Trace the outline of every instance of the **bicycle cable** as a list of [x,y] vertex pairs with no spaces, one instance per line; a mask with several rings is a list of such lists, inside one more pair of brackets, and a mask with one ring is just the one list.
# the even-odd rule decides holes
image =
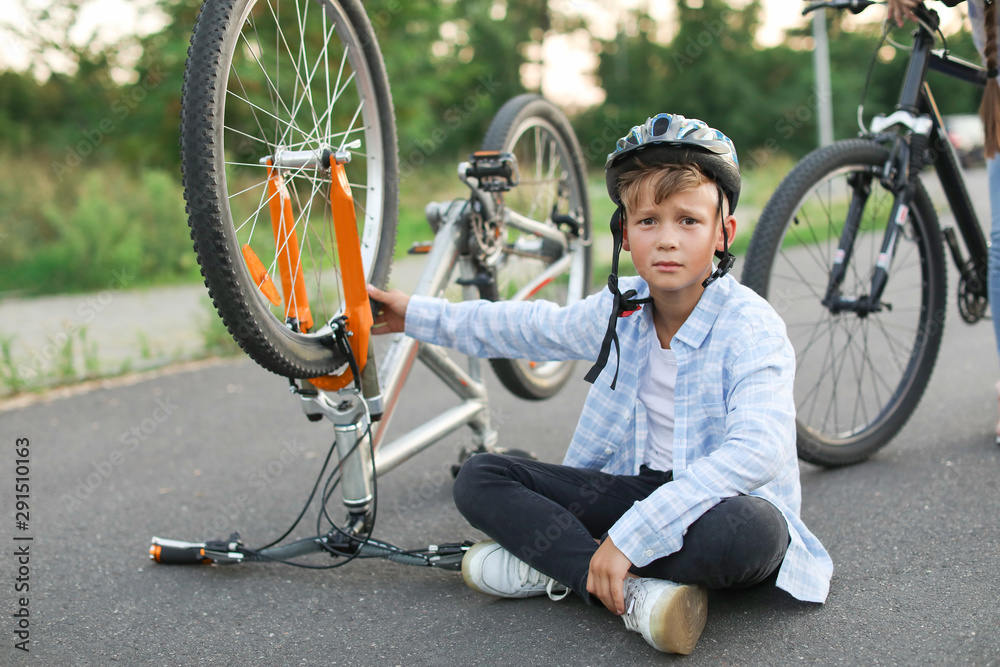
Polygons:
[[886,41],[890,29],[886,18],[883,22],[882,35],[872,55],[867,72],[861,96],[861,100],[858,106],[857,121],[862,134],[866,135],[870,133],[865,125],[863,116],[865,100],[879,52]]
[[[259,552],[278,544],[288,536],[302,520],[313,500],[336,446],[336,440],[332,443],[309,496],[303,508],[293,523],[280,537],[266,545],[257,549],[246,549],[247,552],[262,560],[310,569],[331,569],[342,566],[360,556],[362,548],[371,541],[377,512],[377,472],[375,468],[371,413],[367,403],[362,397],[361,404],[364,408],[367,426],[365,431],[344,456],[339,458],[338,462],[327,477],[320,498],[321,503],[316,522],[316,538],[322,540],[322,518],[326,517],[332,530],[347,538],[348,542],[355,541],[360,542],[353,554],[344,554],[320,541],[320,546],[332,555],[345,557],[345,560],[329,565],[311,565],[267,556]],[[363,538],[348,533],[335,523],[326,510],[326,503],[340,481],[339,473],[344,463],[364,441],[367,441],[370,452],[372,479],[372,510],[367,532]],[[361,378],[360,368],[352,352],[345,356],[355,378]],[[387,544],[379,544],[379,547],[402,550]]]
[[[371,425],[370,421],[365,433],[331,471],[324,485],[324,491],[321,497],[321,505],[320,514],[327,517],[332,529],[338,532],[349,540],[359,542],[357,550],[352,554],[345,554],[321,542],[320,546],[332,555],[346,558],[345,560],[326,565],[311,565],[265,555],[256,550],[246,550],[261,560],[308,569],[332,569],[343,566],[361,555],[361,550],[366,544],[375,543],[370,539],[374,529],[377,506],[377,485],[373,458],[372,472],[373,476],[373,500],[372,519],[368,530],[363,538],[346,532],[334,522],[325,509],[325,503],[329,496],[339,483],[339,477],[330,485],[331,480],[339,473],[344,460],[351,456],[364,439],[368,437],[370,446]],[[312,500],[325,471],[326,463],[320,472],[308,501],[297,519],[282,537],[267,546],[273,546],[286,537],[300,522]],[[321,520],[318,516],[317,521],[316,539],[322,539]],[[399,548],[389,544],[377,543],[377,546],[391,550]],[[327,458],[333,453],[334,443]]]
[[331,446],[312,490],[303,508],[291,526],[282,535],[271,542],[261,547],[259,547],[254,551],[260,551],[274,546],[278,544],[288,536],[301,521],[308,509],[315,495],[317,489],[332,456],[335,446],[335,441]]
[[[887,43],[897,50],[904,51],[912,51],[914,47],[894,40],[890,37],[890,33],[894,29],[887,13],[882,22],[882,36],[875,50],[870,64],[862,94],[862,99],[858,109],[858,124],[864,135],[869,133],[864,124],[863,117],[863,108],[875,62],[883,44]],[[943,50],[948,53],[947,41],[946,37],[941,29],[940,24],[933,28],[918,17],[913,19],[928,32],[932,34],[936,33],[940,37]]]

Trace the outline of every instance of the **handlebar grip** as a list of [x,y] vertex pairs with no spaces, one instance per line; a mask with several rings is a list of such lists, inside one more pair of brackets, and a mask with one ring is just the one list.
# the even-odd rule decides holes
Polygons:
[[154,537],[150,546],[149,553],[150,558],[161,564],[209,564],[214,562],[205,555],[205,543],[182,542],[174,540],[168,540]]

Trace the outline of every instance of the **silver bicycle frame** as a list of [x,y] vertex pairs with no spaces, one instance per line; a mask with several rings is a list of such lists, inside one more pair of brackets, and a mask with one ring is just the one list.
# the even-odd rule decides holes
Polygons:
[[[368,405],[353,386],[335,392],[301,395],[303,411],[308,415],[321,415],[333,422],[338,456],[341,462],[342,493],[345,506],[353,516],[364,515],[372,499],[371,451],[375,450],[374,467],[379,477],[465,424],[472,428],[474,449],[489,449],[497,442],[497,433],[490,423],[486,387],[482,377],[480,359],[469,357],[467,372],[440,347],[420,342],[402,334],[394,334],[378,368],[384,410],[381,420],[372,425],[369,420]],[[430,203],[427,216],[441,221],[414,295],[441,296],[450,282],[457,265],[463,278],[473,278],[475,271],[472,258],[459,247],[463,234],[465,200],[447,203]],[[459,396],[462,402],[390,442],[383,441],[401,392],[415,359],[419,359]],[[476,287],[466,284],[464,298],[478,298]],[[374,440],[371,447],[367,441],[370,436]]]

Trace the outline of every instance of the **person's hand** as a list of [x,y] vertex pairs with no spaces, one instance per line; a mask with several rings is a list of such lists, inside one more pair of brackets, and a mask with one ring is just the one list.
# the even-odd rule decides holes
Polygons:
[[383,291],[369,284],[367,288],[370,299],[379,302],[382,306],[378,315],[374,320],[372,328],[372,334],[379,334],[403,332],[405,325],[405,315],[410,297],[404,293],[398,290]]
[[625,578],[629,573],[632,563],[613,543],[609,536],[602,543],[592,558],[590,562],[587,584],[587,591],[592,595],[596,595],[611,612],[621,616],[625,612],[623,591]]
[[921,3],[921,0],[887,0],[888,8],[888,16],[889,20],[894,21],[899,27],[903,26],[905,19],[916,20],[913,10],[917,5]]

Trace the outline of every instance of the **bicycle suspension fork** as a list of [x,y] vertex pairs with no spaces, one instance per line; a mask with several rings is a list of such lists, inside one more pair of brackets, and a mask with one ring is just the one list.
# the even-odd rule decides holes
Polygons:
[[[901,109],[886,117],[879,117],[872,120],[873,141],[881,143],[892,140],[889,157],[881,168],[852,173],[848,179],[852,194],[844,227],[830,272],[827,290],[823,303],[834,315],[844,311],[852,311],[863,317],[872,312],[878,312],[885,308],[891,309],[891,304],[883,303],[881,298],[888,280],[890,267],[910,212],[917,178],[926,161],[928,138],[933,129],[933,122],[929,117],[916,115]],[[875,178],[893,195],[893,203],[872,275],[869,294],[845,297],[840,291],[872,188],[872,183]],[[896,125],[908,129],[907,136],[882,133]]]
[[369,531],[372,518],[372,505],[374,498],[374,473],[371,442],[372,432],[371,417],[364,397],[357,391],[343,391],[332,395],[336,402],[326,393],[303,389],[297,392],[301,395],[303,411],[312,418],[319,415],[327,417],[334,424],[335,445],[340,466],[341,492],[343,503],[348,512],[348,528],[356,535]]
[[[830,271],[828,284],[823,303],[834,315],[846,311],[852,311],[863,317],[872,312],[878,312],[892,305],[881,302],[881,297],[889,278],[889,269],[901,234],[908,216],[913,189],[908,169],[898,167],[909,163],[909,146],[900,139],[896,143],[889,159],[880,171],[861,171],[850,174],[847,181],[852,193],[843,229]],[[886,229],[873,271],[870,293],[857,296],[843,296],[841,290],[853,253],[856,240],[872,189],[872,182],[876,177],[895,194]]]

